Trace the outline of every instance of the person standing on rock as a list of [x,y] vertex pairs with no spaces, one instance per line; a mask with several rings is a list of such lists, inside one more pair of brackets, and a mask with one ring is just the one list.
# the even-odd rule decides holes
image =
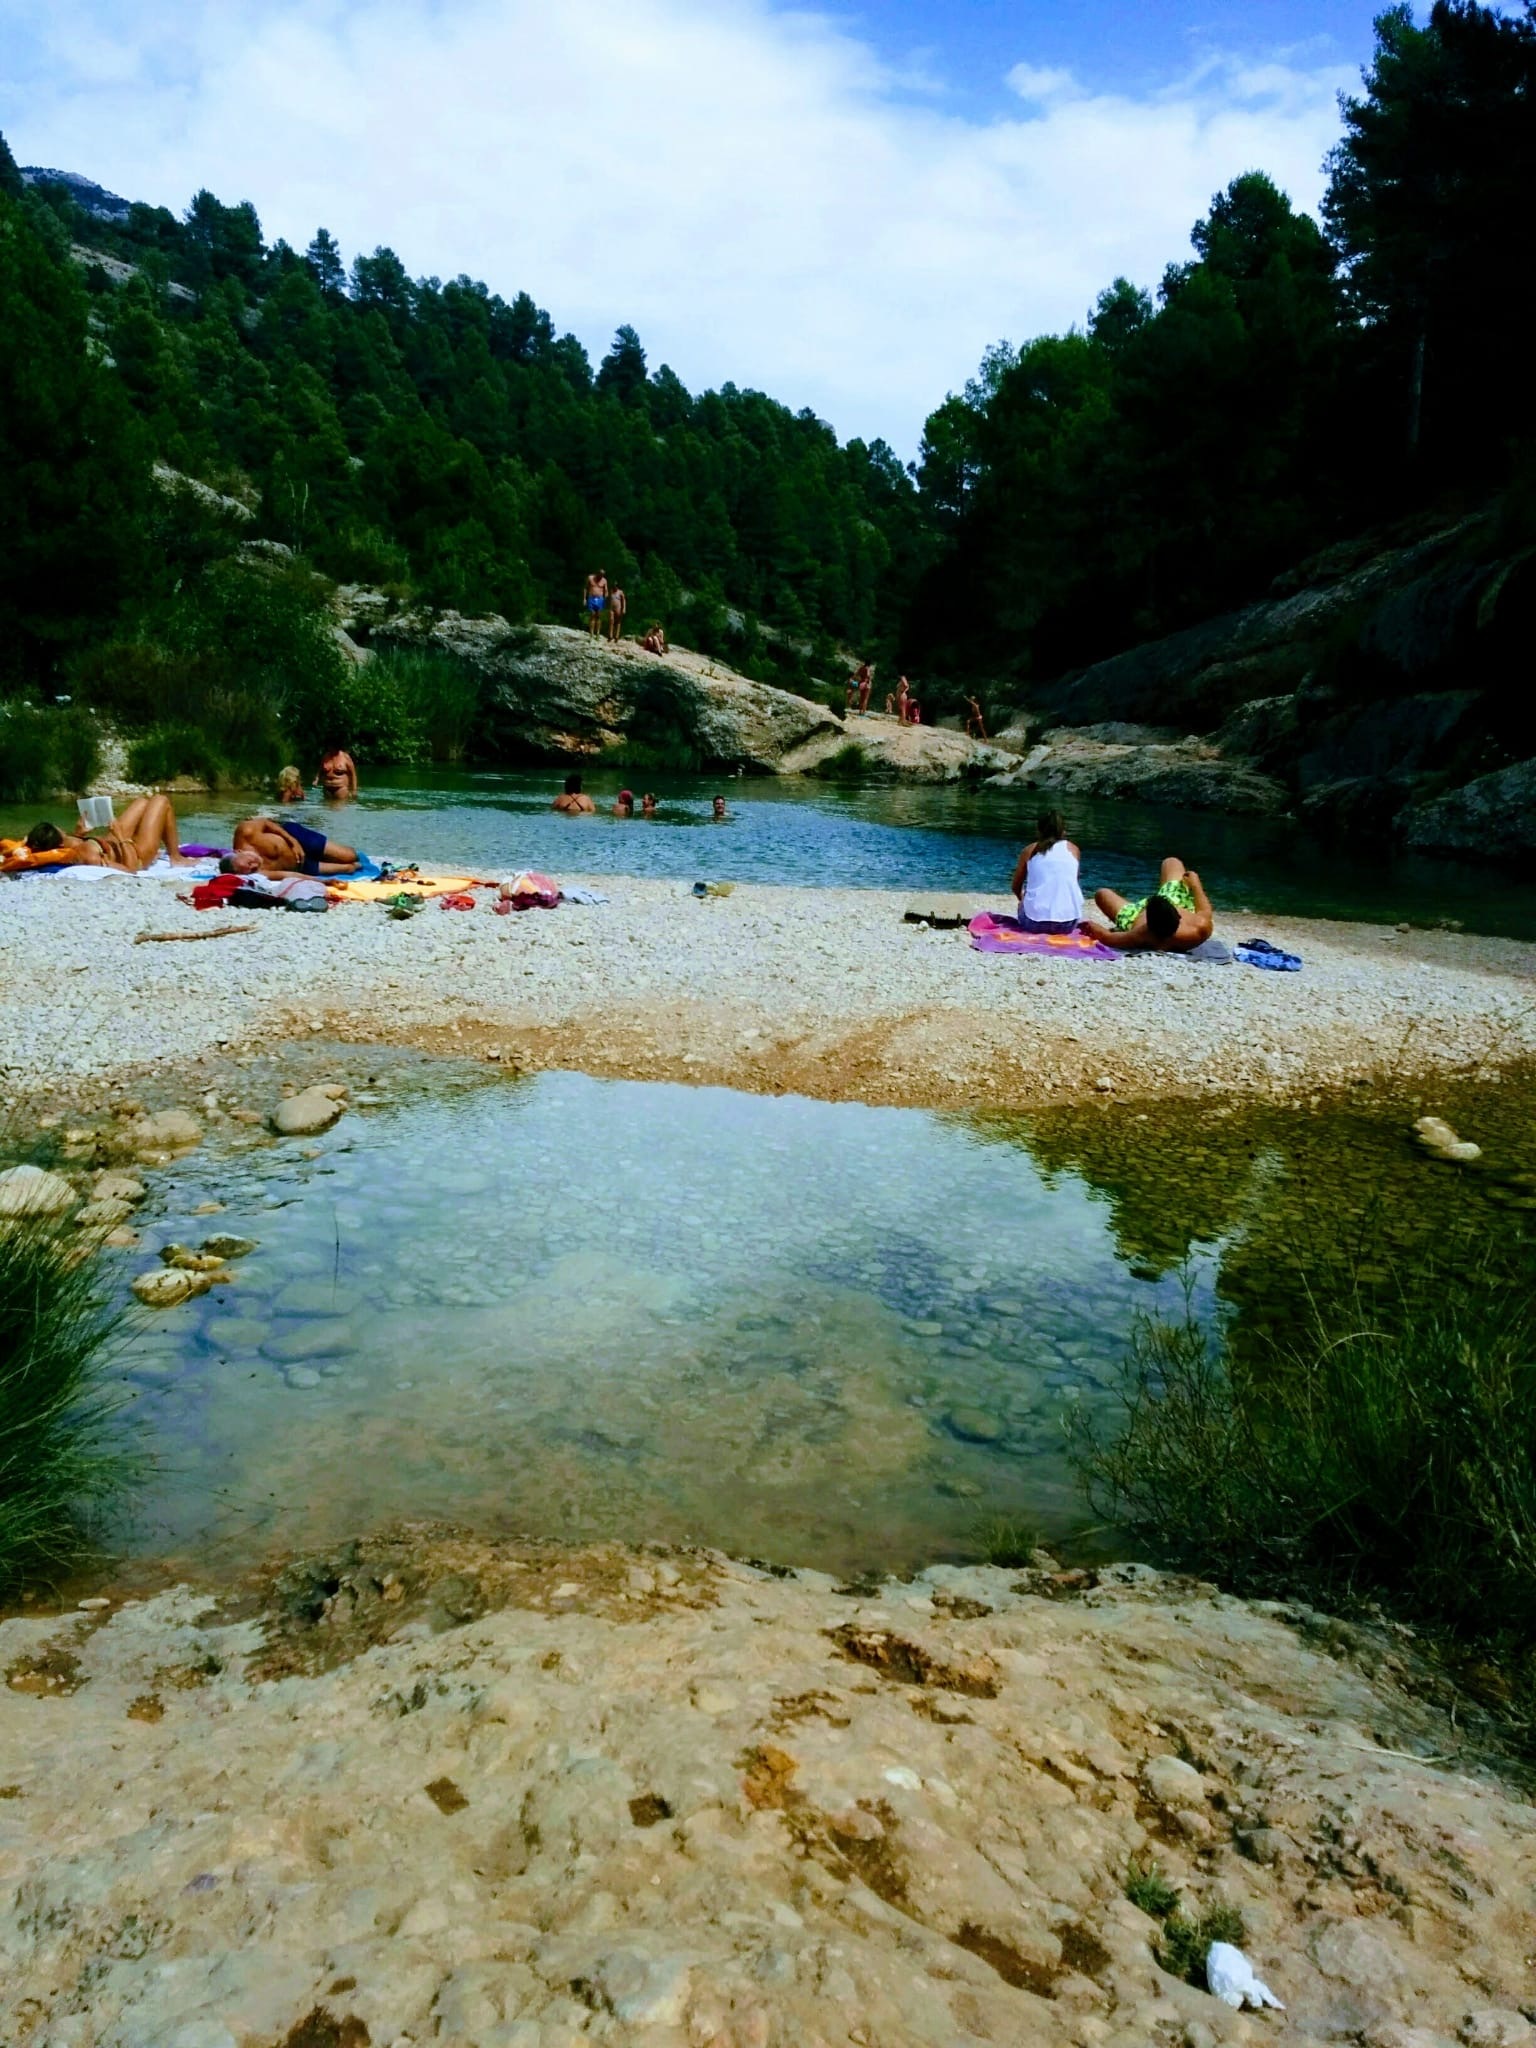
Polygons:
[[594,637],[599,634],[606,605],[608,588],[605,570],[600,569],[588,575],[585,586],[584,603],[589,633]]
[[967,695],[965,701],[968,708],[966,723],[966,731],[968,736],[984,742],[988,741],[983,712],[976,695]]
[[1191,951],[1213,934],[1214,912],[1198,875],[1187,869],[1178,857],[1170,856],[1162,862],[1158,887],[1149,897],[1133,902],[1107,887],[1096,892],[1095,904],[1111,922],[1111,929],[1093,934],[1104,944],[1115,950]]
[[593,799],[583,791],[581,773],[572,773],[565,778],[563,793],[555,798],[552,808],[557,812],[568,815],[593,815],[597,811]]
[[627,611],[627,600],[623,589],[616,586],[607,595],[607,623],[608,639],[611,644],[617,644],[623,637],[624,622]]
[[903,675],[899,677],[896,698],[896,713],[899,724],[905,725],[909,722],[910,696],[908,679]]

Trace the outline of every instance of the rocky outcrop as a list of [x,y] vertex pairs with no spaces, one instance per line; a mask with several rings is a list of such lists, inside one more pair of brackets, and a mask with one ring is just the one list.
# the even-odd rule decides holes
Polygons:
[[1424,850],[1527,861],[1536,858],[1536,759],[1530,759],[1477,779],[1428,803],[1408,807],[1398,821],[1409,846]]
[[630,641],[614,647],[590,634],[555,626],[514,628],[500,617],[388,615],[344,592],[353,601],[342,623],[350,633],[366,632],[374,644],[426,647],[451,655],[476,669],[487,682],[487,739],[504,757],[591,760],[624,746],[652,751],[657,757],[761,773],[784,773],[785,756],[820,735],[841,736],[842,720],[826,706],[742,676],[723,664],[680,648],[657,658]]
[[1172,1952],[1174,1902],[1187,1928],[1215,1909],[1287,2011],[1276,2039],[1526,2048],[1533,1848],[1528,1802],[1424,1684],[1411,1636],[1329,1620],[1296,1605],[1251,1605],[1137,1565],[1065,1571],[1039,1552],[1026,1570],[932,1568],[909,1582],[851,1585],[703,1554],[496,1546],[405,1532],[312,1560],[228,1602],[192,1588],[0,1621],[0,1741],[7,1880],[0,1906],[0,2039],[87,2044],[428,2043],[464,2048],[576,2048],[587,2041],[675,2048],[809,2048],[812,2043],[1240,2048],[1270,2031],[1229,2011]]
[[1139,801],[1236,813],[1269,814],[1286,809],[1289,794],[1279,781],[1258,771],[1248,759],[1231,757],[1218,745],[1192,737],[1181,738],[1166,730],[1114,723],[1083,728],[1056,728],[1046,731],[1022,759],[989,778],[986,787],[1039,792],[1065,798],[1079,796]]
[[[1526,679],[1536,603],[1536,549],[1510,550],[1489,513],[1413,534],[1367,536],[1318,557],[1276,582],[1272,598],[1107,659],[1040,690],[1035,705],[1079,736],[1064,752],[1060,739],[1017,778],[1074,793],[1133,796],[1237,810],[1267,810],[1287,801],[1318,825],[1481,852],[1522,853],[1536,836],[1525,780],[1515,773],[1498,786],[1498,801],[1512,805],[1485,832],[1478,798],[1459,806],[1446,795],[1536,753],[1536,717]],[[1171,733],[1132,741],[1124,721],[1177,721]],[[1155,748],[1193,732],[1214,746],[1203,756],[1197,739],[1160,758]],[[1090,754],[1079,743],[1088,737],[1140,751]]]
[[1383,656],[1412,649],[1414,666],[1421,669],[1438,655],[1447,629],[1498,572],[1495,564],[1470,572],[1450,558],[1481,522],[1460,520],[1405,547],[1379,547],[1361,560],[1357,549],[1321,556],[1286,577],[1275,597],[1144,644],[1067,676],[1039,693],[1039,703],[1061,723],[1079,725],[1105,720],[1173,721],[1182,731],[1210,732],[1241,705],[1257,698],[1291,694],[1318,665],[1332,636],[1365,614],[1386,615],[1373,652]]
[[873,716],[849,718],[845,728],[821,734],[792,750],[779,764],[779,773],[812,775],[831,780],[878,783],[885,782],[947,783],[991,779],[1013,765],[1013,757],[1001,748],[980,743],[956,731],[928,725],[902,725],[892,718]]

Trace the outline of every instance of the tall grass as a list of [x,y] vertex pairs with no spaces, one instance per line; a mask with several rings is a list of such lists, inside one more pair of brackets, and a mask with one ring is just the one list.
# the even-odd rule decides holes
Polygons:
[[0,1598],[31,1582],[58,1576],[88,1551],[94,1514],[134,1475],[134,1460],[112,1425],[117,1403],[107,1379],[106,1362],[118,1317],[104,1305],[88,1263],[76,1260],[69,1240],[53,1225],[32,1218],[0,1219]]
[[1536,1288],[1494,1275],[1426,1275],[1391,1295],[1358,1290],[1301,1303],[1291,1337],[1236,1355],[1228,1332],[1208,1332],[1193,1319],[1141,1322],[1126,1361],[1115,1422],[1080,1421],[1072,1454],[1100,1513],[1150,1539],[1165,1556],[1243,1582],[1331,1596],[1363,1593],[1460,1632],[1531,1641],[1536,1635]]

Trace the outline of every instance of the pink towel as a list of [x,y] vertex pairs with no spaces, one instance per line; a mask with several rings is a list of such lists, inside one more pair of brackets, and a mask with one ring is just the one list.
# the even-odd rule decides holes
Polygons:
[[973,949],[985,952],[1112,962],[1120,957],[1118,952],[1100,943],[1090,926],[1082,924],[1073,932],[1059,934],[1024,931],[1015,918],[982,913],[971,921],[969,928]]

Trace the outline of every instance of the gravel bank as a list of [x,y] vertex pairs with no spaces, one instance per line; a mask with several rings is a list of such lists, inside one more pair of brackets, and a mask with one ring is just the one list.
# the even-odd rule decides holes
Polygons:
[[[1403,1685],[1413,1650],[1402,1638],[1235,1600],[1131,1565],[1093,1573],[936,1568],[911,1583],[843,1590],[813,1573],[779,1579],[712,1555],[498,1549],[400,1536],[290,1574],[276,1596],[214,1605],[189,1588],[125,1606],[0,1622],[0,2038],[73,2048],[362,2048],[577,2048],[589,2041],[680,2048],[822,2048],[1027,2042],[1049,2048],[1351,2041],[1375,2048],[1528,2048],[1535,1837],[1529,1805],[1469,1753],[1467,1729]],[[1242,1914],[1244,1947],[1288,2012],[1248,2020],[1155,1963],[1161,1927],[1124,1895],[1131,1861],[1157,1865],[1193,1917],[1219,1904]]]
[[[1301,976],[1146,957],[1101,964],[981,956],[963,933],[904,925],[901,893],[736,886],[730,896],[698,901],[675,883],[594,877],[610,904],[506,917],[428,909],[400,924],[374,905],[341,906],[323,917],[191,911],[168,882],[0,883],[0,1076],[12,1096],[319,1030],[344,1040],[497,1051],[529,1067],[579,1066],[598,1074],[682,1079],[895,1104],[1037,1106],[1110,1086],[1122,1097],[1253,1091],[1299,1095],[1362,1077],[1489,1065],[1536,1054],[1536,947],[1504,939],[1270,918],[1266,934],[1306,958]],[[194,933],[233,921],[249,931],[189,944],[134,944],[140,933]]]

